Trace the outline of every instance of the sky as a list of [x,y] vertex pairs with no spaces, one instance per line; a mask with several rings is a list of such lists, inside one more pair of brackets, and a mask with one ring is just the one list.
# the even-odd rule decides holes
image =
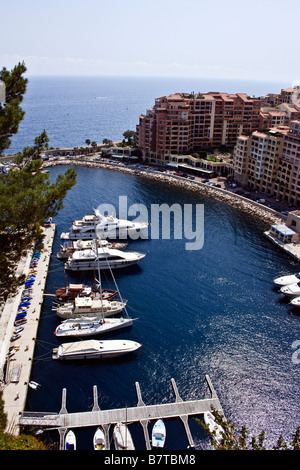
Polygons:
[[300,37],[299,30],[300,0],[253,0],[246,2],[242,0],[53,0],[10,0],[0,2],[0,68],[10,69],[20,61],[24,61],[29,75],[94,75],[165,76],[285,81],[291,84],[300,83]]

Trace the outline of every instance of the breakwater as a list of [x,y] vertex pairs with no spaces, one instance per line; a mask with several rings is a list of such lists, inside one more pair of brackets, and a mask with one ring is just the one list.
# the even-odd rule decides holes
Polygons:
[[153,170],[149,170],[139,169],[118,163],[89,161],[85,159],[79,160],[78,158],[72,159],[67,159],[61,158],[57,160],[44,163],[44,168],[60,165],[75,165],[84,167],[106,169],[136,175],[171,185],[175,185],[184,189],[201,193],[206,196],[214,198],[229,204],[239,210],[247,213],[262,220],[267,224],[278,223],[283,217],[280,213],[275,210],[237,194],[231,192],[222,188],[213,187],[202,182],[188,179],[184,177]]

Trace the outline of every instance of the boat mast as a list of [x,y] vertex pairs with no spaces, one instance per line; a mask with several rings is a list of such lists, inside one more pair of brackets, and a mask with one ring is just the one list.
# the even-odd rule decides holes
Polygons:
[[[98,277],[100,296],[101,302],[102,320],[104,322],[103,300],[102,290],[101,275],[100,264],[98,252],[98,244],[97,231],[96,222],[94,222],[95,230],[95,248],[97,260],[98,272]],[[101,245],[101,242],[100,243]]]

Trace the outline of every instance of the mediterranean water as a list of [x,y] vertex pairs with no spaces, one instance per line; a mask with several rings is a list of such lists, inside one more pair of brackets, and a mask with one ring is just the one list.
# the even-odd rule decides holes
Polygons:
[[[52,351],[60,342],[53,333],[59,322],[52,308],[52,297],[45,297],[40,324],[31,379],[42,385],[39,391],[29,390],[27,411],[60,412],[62,388],[67,388],[67,411],[72,412],[92,410],[93,404],[93,386],[97,384],[100,409],[105,409],[136,406],[137,402],[135,382],[139,382],[145,404],[167,403],[175,399],[170,380],[175,379],[182,399],[187,400],[210,397],[204,374],[209,374],[228,420],[235,423],[238,430],[245,424],[251,436],[265,430],[267,446],[273,445],[281,433],[289,440],[299,424],[299,363],[295,342],[300,340],[300,316],[274,288],[273,279],[279,275],[299,271],[299,265],[272,245],[263,235],[266,226],[252,217],[222,202],[198,193],[159,183],[141,176],[101,169],[76,167],[77,183],[67,196],[63,208],[54,220],[57,228],[45,292],[51,293],[64,284],[63,263],[55,256],[59,249],[61,232],[68,230],[73,220],[84,216],[102,203],[112,204],[118,210],[119,196],[128,196],[128,207],[135,203],[144,204],[150,210],[151,204],[204,204],[204,246],[198,250],[186,250],[186,240],[173,238],[172,223],[170,239],[153,239],[130,241],[127,249],[146,253],[146,257],[137,266],[114,272],[123,299],[127,299],[129,316],[137,319],[132,327],[108,337],[130,339],[141,342],[142,347],[134,354],[110,361],[59,362],[52,359]],[[224,91],[242,91],[257,95],[278,91],[287,84],[237,83],[200,83],[143,79],[98,79],[36,78],[31,81],[24,105],[26,117],[11,149],[22,148],[45,128],[53,146],[84,145],[86,137],[97,142],[104,138],[121,139],[123,131],[134,128],[140,114],[153,105],[155,97],[177,91],[207,91],[212,88]],[[166,450],[185,450],[188,444],[183,425],[178,418],[165,421],[167,431]],[[209,441],[194,417],[189,417],[189,424],[197,450],[210,448]],[[91,450],[95,428],[75,430],[78,449]],[[137,449],[145,449],[142,426],[131,423],[130,428]],[[67,282],[92,282],[92,275],[67,275]],[[64,165],[50,168],[51,181],[67,169]],[[113,287],[112,279],[102,272],[103,287]],[[50,437],[58,440],[58,432],[53,432]],[[153,423],[149,423],[150,436]]]

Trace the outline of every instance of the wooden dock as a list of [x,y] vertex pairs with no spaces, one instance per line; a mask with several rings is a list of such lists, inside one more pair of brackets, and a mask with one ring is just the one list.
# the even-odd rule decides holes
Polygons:
[[109,449],[109,427],[119,422],[125,422],[129,423],[140,422],[143,429],[147,450],[151,450],[151,445],[148,430],[148,423],[152,420],[172,418],[179,417],[183,423],[190,447],[194,446],[193,439],[188,424],[188,417],[194,415],[200,415],[207,411],[211,411],[212,406],[221,413],[224,414],[218,398],[210,379],[207,374],[205,377],[211,394],[210,398],[197,400],[185,401],[180,397],[175,380],[171,378],[171,381],[175,395],[175,402],[162,404],[149,405],[145,405],[142,399],[139,383],[135,383],[138,399],[137,406],[131,407],[107,410],[101,410],[98,403],[98,394],[96,385],[93,387],[94,405],[91,411],[74,413],[68,413],[66,406],[66,389],[63,389],[62,396],[62,405],[59,413],[24,412],[20,415],[19,424],[23,426],[35,426],[53,429],[57,429],[60,435],[60,448],[64,449],[64,440],[66,432],[70,429],[80,428],[85,427],[102,426],[106,436],[106,448]]

